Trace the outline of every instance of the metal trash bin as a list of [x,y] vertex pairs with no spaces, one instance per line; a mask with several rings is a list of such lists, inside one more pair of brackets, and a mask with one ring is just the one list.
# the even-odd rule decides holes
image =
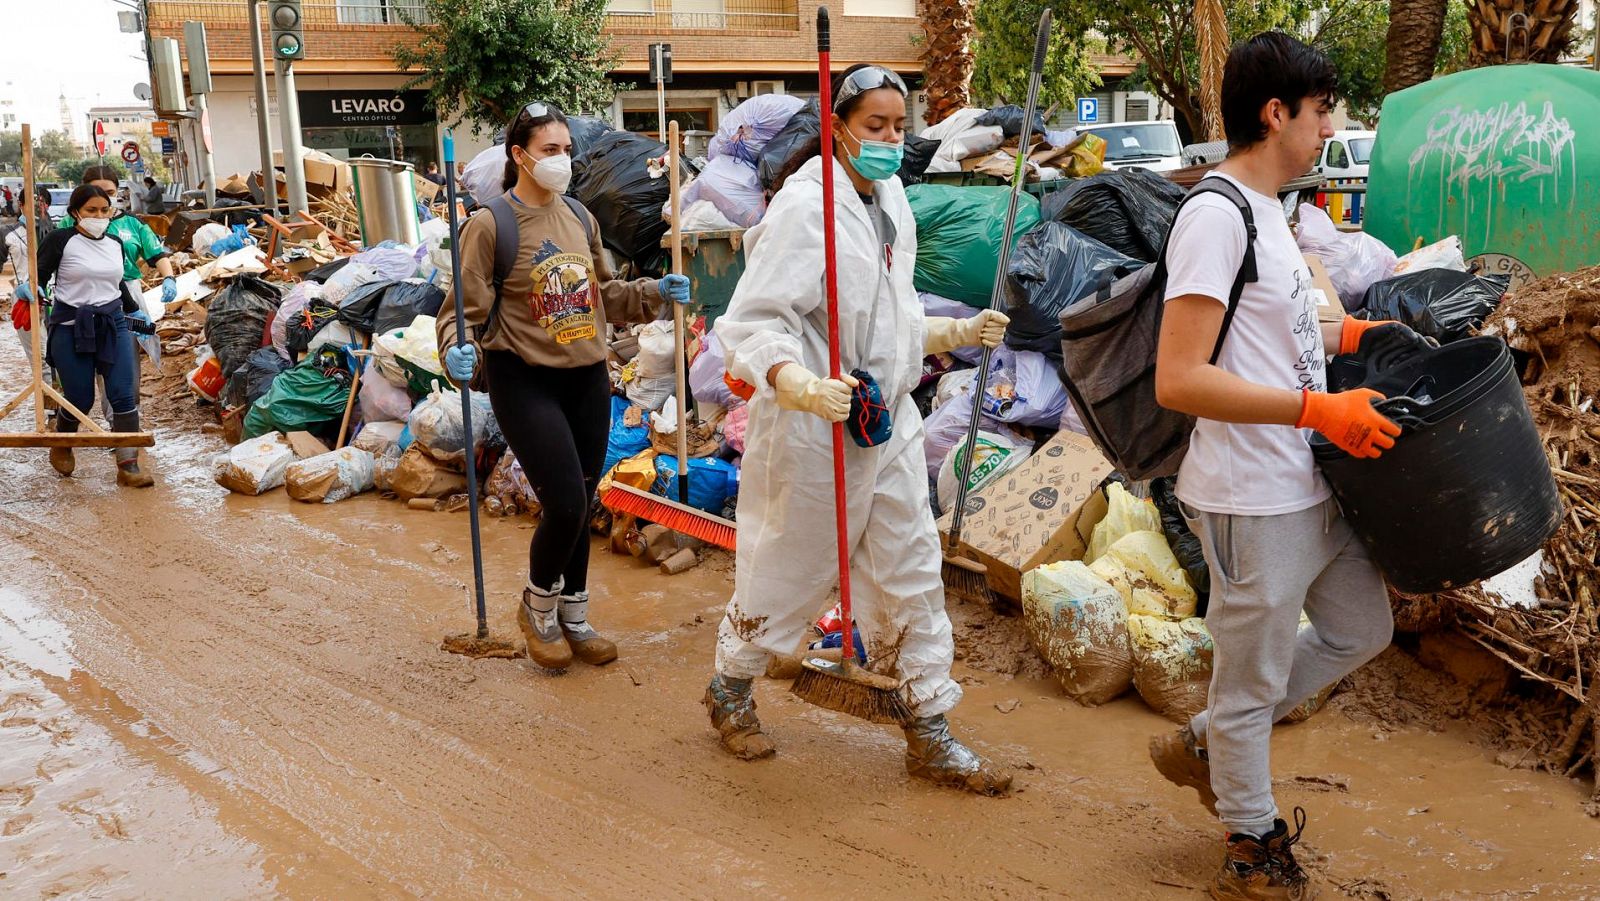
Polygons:
[[[689,277],[696,310],[706,315],[708,327],[726,310],[736,287],[745,270],[745,261],[743,253],[743,229],[683,233],[685,275]],[[670,233],[661,240],[663,248],[670,248]]]
[[417,198],[413,181],[415,168],[407,162],[363,156],[349,159],[355,191],[355,204],[357,209],[362,243],[370,247],[387,239],[412,246],[420,241],[420,226],[417,215]]

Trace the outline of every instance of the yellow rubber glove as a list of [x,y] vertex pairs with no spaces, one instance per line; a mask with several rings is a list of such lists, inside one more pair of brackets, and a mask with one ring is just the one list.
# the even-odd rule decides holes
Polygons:
[[979,346],[994,348],[1001,344],[1010,321],[1006,314],[991,310],[983,310],[973,317],[962,320],[946,317],[926,317],[924,351],[928,355],[948,352],[958,347]]
[[819,377],[802,366],[791,363],[778,368],[773,385],[780,408],[810,413],[830,422],[843,422],[849,415],[852,391],[859,381],[847,374],[843,374],[840,380]]

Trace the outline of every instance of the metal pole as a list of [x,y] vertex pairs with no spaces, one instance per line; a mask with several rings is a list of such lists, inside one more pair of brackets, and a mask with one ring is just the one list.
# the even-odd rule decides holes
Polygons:
[[198,115],[196,123],[199,138],[198,147],[201,157],[201,171],[206,184],[205,192],[207,207],[215,207],[217,186],[213,152],[208,145],[207,136],[209,121],[207,113],[208,108],[207,95],[202,93],[194,95],[195,109]]
[[657,80],[659,140],[665,143],[667,139],[665,84],[664,67],[664,56],[662,52],[662,44],[658,43],[653,48],[656,55],[656,74]]
[[273,156],[266,75],[261,40],[261,25],[259,0],[245,0],[249,13],[250,39],[257,111],[258,140],[260,146],[262,185],[257,197],[258,202],[266,204],[276,213],[276,182],[274,174]]
[[298,211],[309,211],[304,174],[300,133],[300,119],[291,61],[276,60],[276,81],[287,188],[289,216]]

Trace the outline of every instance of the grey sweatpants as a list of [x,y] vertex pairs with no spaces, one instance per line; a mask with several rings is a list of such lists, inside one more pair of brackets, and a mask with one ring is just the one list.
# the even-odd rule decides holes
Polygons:
[[[1229,831],[1261,835],[1270,830],[1279,814],[1271,790],[1269,740],[1273,724],[1313,695],[1350,673],[1387,647],[1394,627],[1385,583],[1332,499],[1304,511],[1270,516],[1238,516],[1183,509],[1192,529],[1202,540],[1211,576],[1211,594],[1206,620],[1215,647],[1208,707],[1190,723],[1195,735],[1207,749],[1219,817]],[[1297,633],[1302,607],[1314,628]]]

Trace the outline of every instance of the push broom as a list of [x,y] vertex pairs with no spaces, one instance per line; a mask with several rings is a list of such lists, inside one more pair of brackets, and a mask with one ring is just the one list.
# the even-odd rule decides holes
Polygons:
[[[601,502],[614,512],[632,515],[675,531],[730,550],[736,547],[736,525],[727,520],[690,506],[688,500],[689,473],[687,448],[689,425],[687,409],[687,391],[686,326],[684,305],[670,301],[673,310],[676,360],[677,468],[677,502],[628,486],[614,483]],[[678,122],[669,122],[668,126],[669,174],[672,213],[671,230],[671,265],[673,274],[681,274],[683,269],[682,250]]]
[[[903,725],[913,719],[897,679],[868,671],[859,659],[854,640],[848,525],[845,490],[844,424],[832,423],[832,448],[842,637],[840,662],[814,656],[802,659],[802,670],[792,683],[791,692],[809,703],[876,723]],[[824,5],[817,13],[822,151],[823,219],[830,376],[841,380],[835,225],[829,11]]]
[[[973,398],[973,409],[963,442],[957,449],[958,494],[945,547],[942,576],[948,594],[969,602],[994,601],[987,579],[987,566],[963,553],[961,536],[970,488],[969,480],[991,364],[992,349],[986,346],[982,351]],[[1025,177],[1027,155],[1041,82],[1051,20],[1051,10],[1045,9],[1040,17],[1023,121],[997,269],[989,303],[989,309],[998,309],[1004,301],[1003,292],[1020,196]]]
[[[515,643],[490,635],[487,625],[483,565],[471,400],[469,387],[462,385],[461,390],[465,469],[468,486],[468,508],[474,572],[476,632],[446,636],[441,646],[442,650],[477,658],[514,658],[522,655]],[[459,238],[454,171],[453,134],[447,129],[443,138],[447,198],[452,282],[457,347],[467,345],[466,324],[461,276]]]

